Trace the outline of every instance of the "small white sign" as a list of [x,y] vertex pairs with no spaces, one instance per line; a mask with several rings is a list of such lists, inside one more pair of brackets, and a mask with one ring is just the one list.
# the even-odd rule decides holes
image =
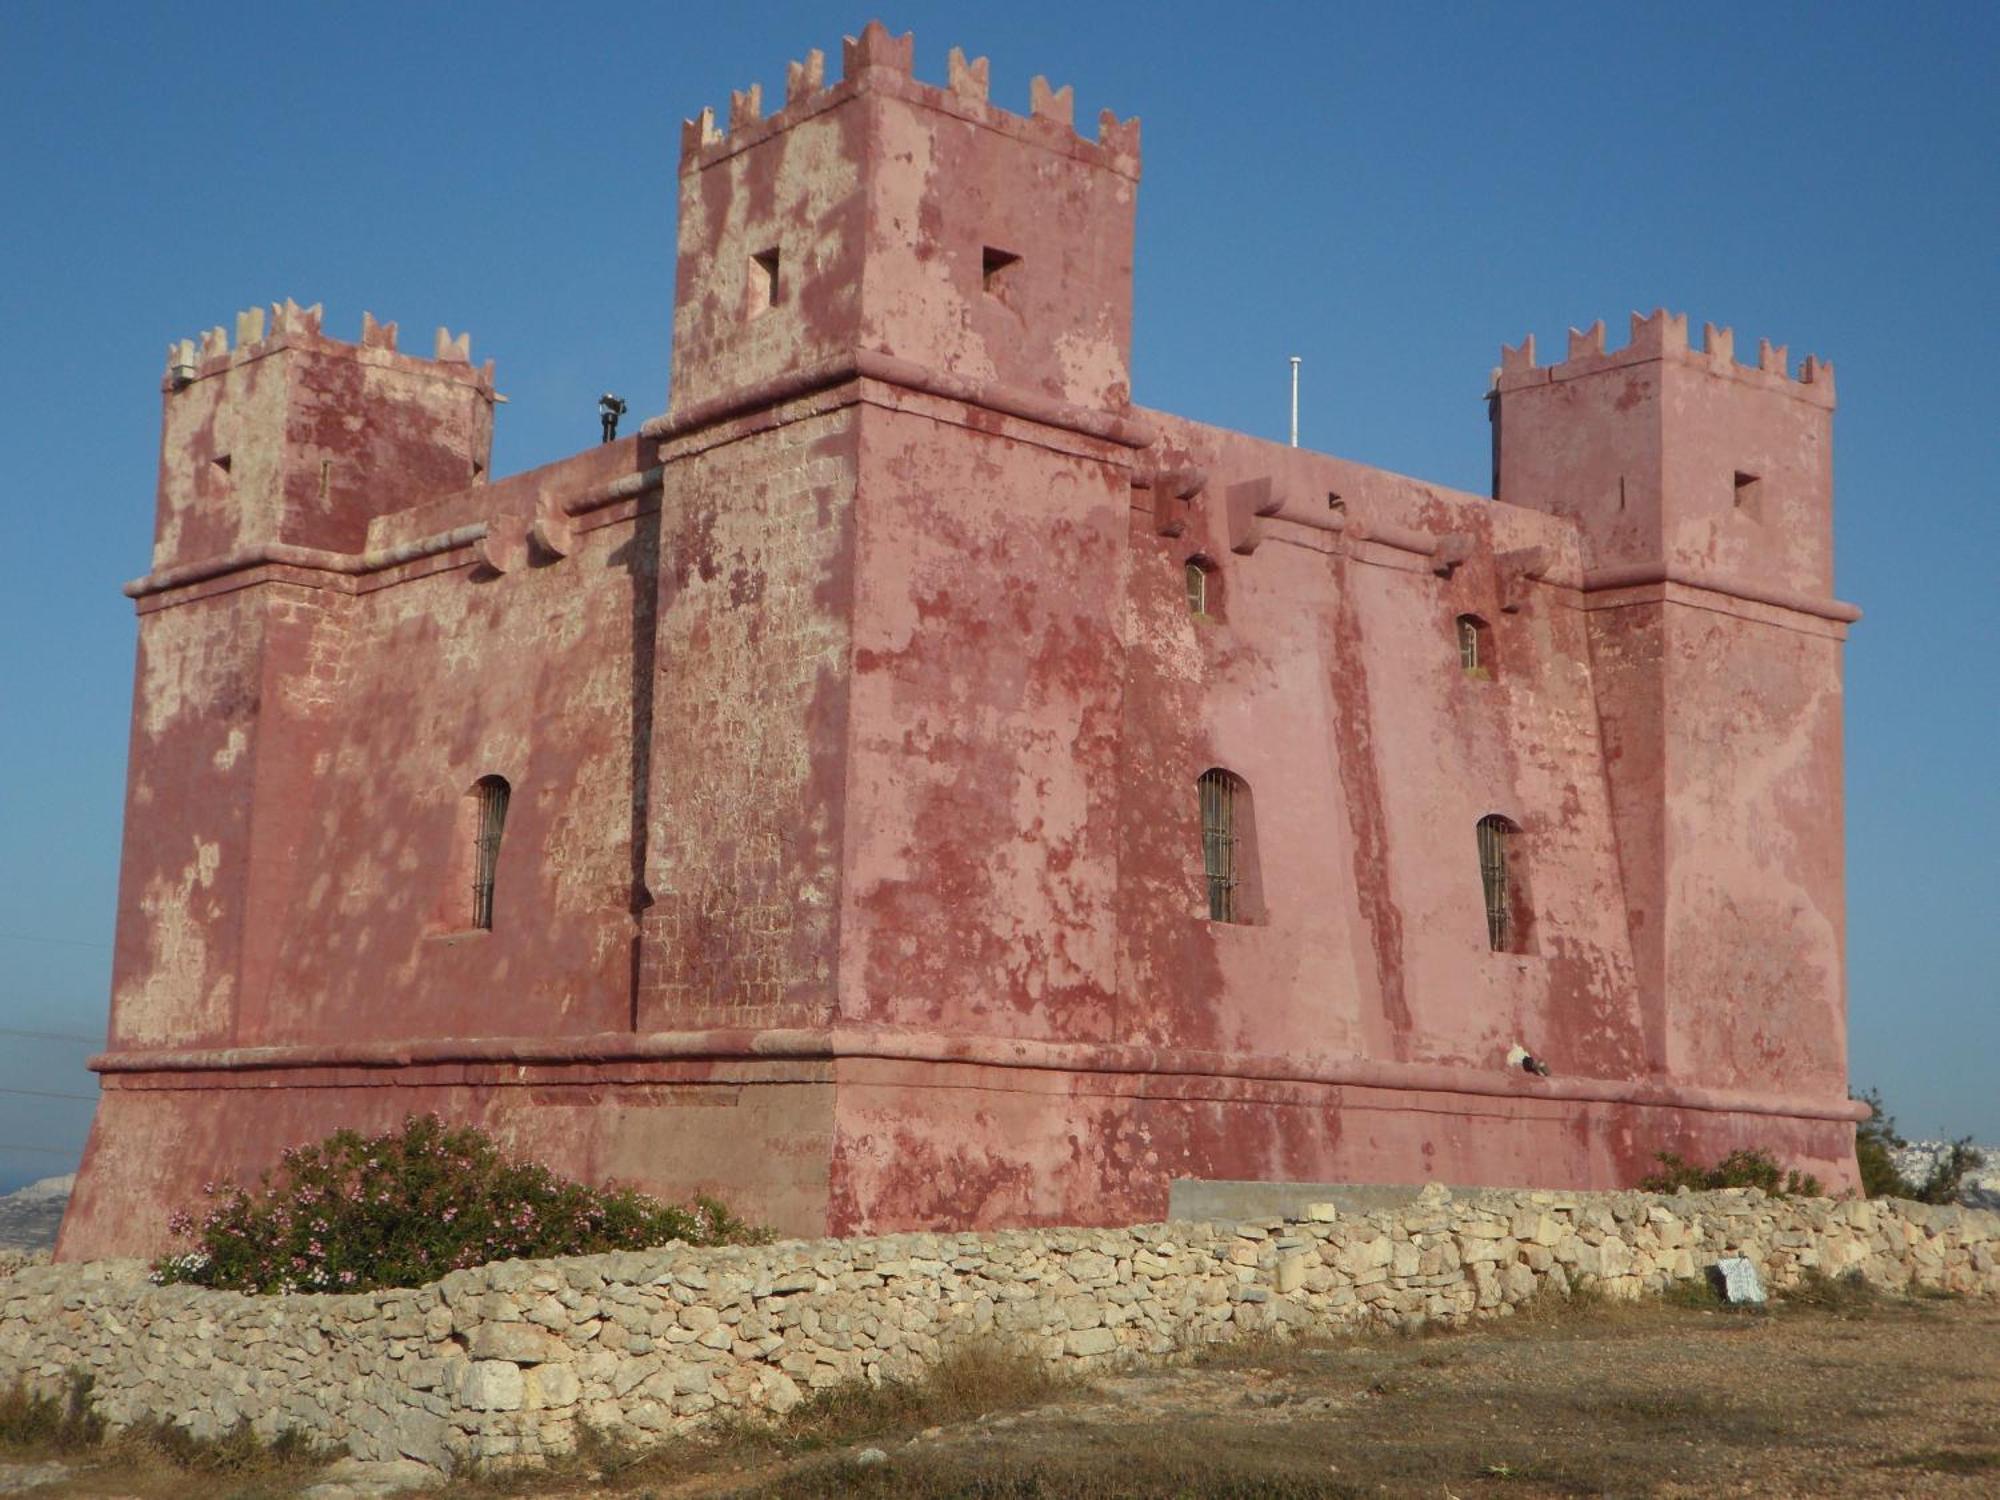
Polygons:
[[1719,1282],[1723,1300],[1733,1305],[1764,1304],[1767,1298],[1758,1273],[1752,1261],[1742,1256],[1720,1259],[1711,1269]]

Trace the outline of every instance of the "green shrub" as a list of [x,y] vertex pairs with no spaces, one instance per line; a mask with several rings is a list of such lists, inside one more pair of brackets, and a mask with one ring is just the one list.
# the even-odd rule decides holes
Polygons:
[[1690,1163],[1675,1153],[1663,1151],[1655,1154],[1662,1169],[1640,1180],[1641,1191],[1671,1193],[1684,1186],[1695,1192],[1734,1188],[1757,1188],[1772,1196],[1822,1196],[1822,1184],[1812,1175],[1782,1168],[1767,1152],[1760,1149],[1737,1149],[1713,1166],[1705,1167]]
[[1869,1198],[1888,1197],[1911,1198],[1915,1193],[1894,1164],[1892,1150],[1906,1144],[1896,1131],[1893,1117],[1889,1115],[1878,1092],[1870,1090],[1851,1097],[1871,1108],[1872,1116],[1856,1125],[1856,1150],[1863,1195]]
[[1985,1155],[1973,1147],[1969,1135],[1950,1142],[1945,1156],[1935,1163],[1923,1184],[1917,1187],[1915,1195],[1919,1202],[1942,1205],[1957,1203],[1962,1189],[1964,1176],[1985,1166]]
[[507,1158],[487,1134],[428,1115],[407,1117],[400,1129],[369,1137],[344,1129],[316,1145],[288,1148],[252,1192],[230,1182],[205,1184],[209,1205],[201,1217],[177,1212],[168,1227],[192,1248],[157,1262],[152,1279],[258,1293],[351,1292],[428,1283],[455,1269],[502,1259],[547,1257],[649,1247],[677,1240],[699,1245],[760,1239],[716,1200],[700,1197],[687,1207],[667,1205],[629,1188],[595,1188],[559,1177],[543,1165]]
[[1856,1152],[1865,1197],[1891,1197],[1909,1199],[1930,1204],[1951,1204],[1958,1200],[1965,1175],[1984,1166],[1984,1155],[1973,1147],[1970,1135],[1951,1141],[1945,1155],[1935,1163],[1922,1183],[1914,1183],[1903,1176],[1894,1163],[1893,1150],[1907,1145],[1877,1091],[1869,1090],[1851,1097],[1871,1107],[1871,1117],[1856,1126]]

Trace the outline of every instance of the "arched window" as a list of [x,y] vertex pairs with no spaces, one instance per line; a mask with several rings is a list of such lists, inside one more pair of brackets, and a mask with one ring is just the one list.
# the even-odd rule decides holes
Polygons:
[[468,795],[473,803],[475,835],[473,850],[472,927],[488,931],[493,927],[494,895],[502,837],[511,788],[505,778],[493,774],[478,781]]
[[1205,559],[1196,556],[1185,563],[1185,579],[1189,611],[1198,618],[1210,616],[1214,579],[1214,567]]
[[1249,787],[1241,777],[1219,767],[1203,772],[1198,781],[1203,862],[1210,921],[1237,923],[1253,918],[1255,862],[1251,838]]
[[1466,675],[1481,678],[1491,677],[1493,668],[1490,628],[1485,621],[1473,614],[1462,614],[1456,618],[1456,634],[1461,669]]
[[1518,841],[1519,830],[1510,820],[1496,813],[1481,817],[1477,826],[1479,859],[1490,949],[1497,952],[1523,951],[1519,945],[1523,927],[1518,911],[1521,901]]

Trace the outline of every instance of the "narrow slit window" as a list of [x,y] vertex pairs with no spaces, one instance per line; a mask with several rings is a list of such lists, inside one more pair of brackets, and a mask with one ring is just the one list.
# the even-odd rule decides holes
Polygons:
[[1490,677],[1492,672],[1491,628],[1478,616],[1467,614],[1458,616],[1455,623],[1460,666],[1465,675],[1481,678]]
[[1195,617],[1206,617],[1210,614],[1212,567],[1203,558],[1188,559],[1185,565],[1185,583],[1189,610]]
[[1232,923],[1242,920],[1241,886],[1244,864],[1238,820],[1247,789],[1242,779],[1223,769],[1214,768],[1204,772],[1198,780],[1203,857],[1210,921]]
[[1762,480],[1758,475],[1742,471],[1735,471],[1733,476],[1734,504],[1737,511],[1746,515],[1753,520],[1761,520],[1761,492]]
[[510,794],[510,784],[500,776],[487,776],[476,783],[471,794],[475,804],[474,876],[472,886],[472,924],[475,929],[489,930],[493,927],[494,897],[500,850]]
[[748,274],[747,297],[749,315],[755,316],[768,310],[778,302],[780,290],[780,254],[778,248],[774,247],[752,254]]
[[1477,830],[1480,869],[1490,950],[1497,952],[1515,951],[1519,925],[1515,913],[1518,873],[1512,866],[1518,859],[1518,851],[1513,848],[1518,829],[1507,819],[1495,813],[1479,819]]
[[982,287],[989,295],[1001,296],[1011,285],[1013,268],[1021,262],[1021,255],[987,245],[982,252]]

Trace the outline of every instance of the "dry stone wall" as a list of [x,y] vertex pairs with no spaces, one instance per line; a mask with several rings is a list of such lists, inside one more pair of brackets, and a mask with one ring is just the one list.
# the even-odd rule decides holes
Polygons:
[[1878,1284],[2000,1296],[2000,1213],[1899,1203],[1767,1199],[1755,1190],[1669,1196],[1540,1192],[1452,1195],[1431,1187],[1406,1206],[1353,1215],[1316,1205],[1301,1219],[897,1236],[702,1250],[685,1247],[473,1268],[421,1289],[343,1296],[260,1297],[149,1284],[140,1262],[25,1267],[0,1280],[0,1381],[58,1387],[78,1370],[93,1376],[96,1408],[115,1425],[160,1416],[207,1435],[246,1421],[266,1436],[291,1428],[371,1462],[408,1458],[445,1471],[476,1463],[518,1464],[571,1448],[586,1423],[644,1437],[689,1429],[722,1414],[781,1414],[826,1386],[914,1375],[957,1339],[1000,1338],[1081,1372],[1242,1336],[1505,1315],[1531,1297],[1583,1287],[1631,1298],[1695,1276],[1722,1255],[1748,1255],[1779,1288],[1814,1269],[1836,1275],[1857,1270]]

